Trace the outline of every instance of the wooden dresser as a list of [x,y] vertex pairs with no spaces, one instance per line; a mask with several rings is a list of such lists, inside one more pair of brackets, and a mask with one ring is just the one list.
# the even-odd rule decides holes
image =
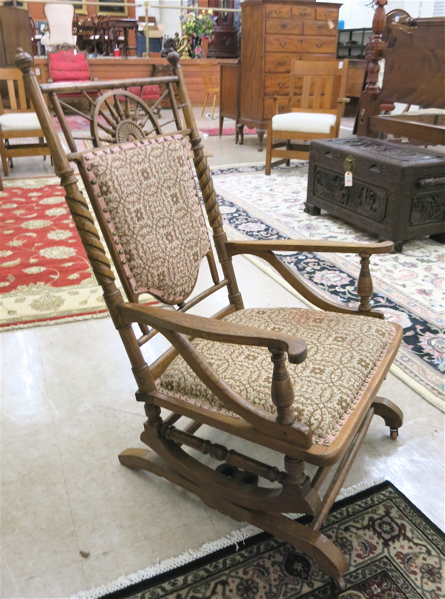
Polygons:
[[274,96],[283,96],[283,101],[289,92],[290,68],[292,58],[296,57],[301,60],[336,58],[338,26],[338,14],[341,4],[336,4],[312,1],[278,0],[246,0],[241,4],[242,24],[239,125],[257,129],[261,147],[267,122],[273,117]]

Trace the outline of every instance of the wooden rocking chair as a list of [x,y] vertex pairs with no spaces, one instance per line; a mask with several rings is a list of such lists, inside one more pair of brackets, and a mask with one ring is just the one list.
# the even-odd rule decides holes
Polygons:
[[[319,531],[344,482],[374,414],[382,416],[395,438],[403,415],[391,402],[376,395],[401,342],[401,327],[384,321],[382,315],[371,309],[370,255],[392,251],[392,243],[363,244],[314,241],[228,241],[177,54],[167,56],[174,74],[142,80],[78,83],[87,94],[95,86],[100,93],[92,113],[95,149],[78,152],[67,126],[63,126],[71,153],[66,156],[41,92],[48,93],[57,116],[65,119],[56,95],[61,88],[50,83],[39,88],[29,55],[21,53],[16,57],[53,155],[55,169],[65,189],[67,201],[116,328],[127,351],[137,386],[136,399],[143,404],[148,418],[140,439],[148,448],[126,449],[118,458],[126,467],[152,472],[199,496],[206,504],[239,521],[249,522],[287,542],[314,559],[320,569],[343,586],[348,563],[339,548]],[[311,290],[273,254],[277,251],[357,252],[361,261],[357,309],[329,302]],[[292,286],[322,310],[288,308],[274,309],[244,309],[234,272],[232,256],[251,253],[268,261]],[[158,85],[170,99],[173,119],[163,125],[140,98],[122,90],[131,86]],[[237,438],[271,449],[271,461],[282,453],[283,469],[211,441],[213,428]],[[228,305],[212,318],[186,314],[189,309],[223,288],[228,292]],[[159,332],[172,346],[149,366],[143,356],[144,346]],[[206,290],[192,296],[202,258],[214,283]],[[122,297],[96,227],[97,220],[127,297]],[[138,304],[139,296],[148,291],[165,304],[164,309]],[[70,162],[76,162],[95,214],[92,214]],[[287,516],[290,512],[312,515],[311,524],[304,525]],[[320,488],[334,465],[338,467],[322,498]],[[242,480],[226,476],[236,468],[250,474]],[[319,467],[311,480],[304,471],[306,463]],[[208,236],[206,223],[211,226],[219,268]],[[210,428],[208,439],[195,434],[203,424]],[[101,137],[102,129],[115,143],[107,146]],[[258,476],[266,484],[248,484],[249,475],[253,483]]]

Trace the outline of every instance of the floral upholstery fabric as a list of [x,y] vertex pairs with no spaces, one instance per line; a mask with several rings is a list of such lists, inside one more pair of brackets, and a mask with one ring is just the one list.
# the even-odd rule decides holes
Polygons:
[[[314,443],[328,445],[335,439],[359,400],[369,380],[381,361],[395,333],[395,328],[391,323],[363,316],[353,316],[294,308],[243,309],[226,317],[226,321],[288,333],[304,339],[308,349],[307,359],[300,365],[287,363],[288,371],[294,386],[295,397],[293,410],[297,420],[311,427]],[[220,343],[198,339],[192,343],[214,370],[235,392],[255,405],[271,413],[277,413],[271,398],[272,364],[269,349]],[[193,403],[228,414],[227,410],[199,379],[181,357],[176,357],[158,381],[159,389],[166,393],[183,396]]]
[[188,148],[183,136],[175,135],[156,139],[137,141],[95,150],[83,155],[82,160],[95,195],[119,254],[125,272],[136,294],[148,292],[168,303],[179,303],[189,296],[195,285],[201,260],[211,248],[189,158]]

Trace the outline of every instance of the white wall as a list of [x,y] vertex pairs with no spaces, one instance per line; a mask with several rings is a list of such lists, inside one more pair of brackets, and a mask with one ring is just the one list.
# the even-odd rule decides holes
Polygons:
[[[369,0],[342,0],[343,6],[340,8],[339,19],[344,21],[346,28],[370,28],[372,24],[373,15],[375,11],[373,5],[369,7]],[[186,6],[186,0],[151,0],[151,4],[160,5],[166,8],[149,8],[149,16],[155,16],[158,24],[163,24],[165,28],[164,34],[173,37],[176,32],[181,33],[179,17],[181,12],[180,9],[169,9],[168,6],[176,6],[181,5]],[[436,5],[436,16],[444,15],[444,0],[388,0],[388,4],[385,8],[386,12],[397,8],[406,10],[413,17],[432,17]],[[135,0],[140,3],[136,8],[136,14],[141,16],[145,15],[143,3],[139,0]],[[329,2],[335,2],[339,0],[322,0]]]
[[[340,10],[339,19],[345,21],[345,28],[356,28],[371,27],[373,16],[375,9],[365,0],[343,0],[343,5]],[[439,0],[388,0],[385,10],[387,13],[392,10],[397,9],[402,9],[409,13],[413,18],[425,18],[433,16],[434,8],[436,3],[436,16],[440,16],[437,13],[437,7],[440,6],[439,11],[444,14],[443,8],[444,4]],[[336,1],[334,0],[324,0],[327,1]]]
[[[173,6],[186,5],[185,0],[151,0],[149,7],[149,16],[154,16],[158,25],[162,25],[166,27],[162,34],[173,37],[176,32],[181,36],[180,16],[181,10],[177,8],[168,8]],[[145,15],[145,8],[142,0],[136,0],[136,13],[137,17]],[[150,4],[154,4],[156,6],[162,6],[161,8],[157,8],[150,6]]]

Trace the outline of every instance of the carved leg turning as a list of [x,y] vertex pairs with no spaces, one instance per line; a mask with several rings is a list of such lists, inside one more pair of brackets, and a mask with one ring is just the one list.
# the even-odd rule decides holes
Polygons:
[[243,129],[244,131],[244,125],[237,125],[237,131],[239,139],[239,145],[243,145],[244,141],[244,134]]
[[266,130],[262,129],[257,129],[257,134],[259,142],[259,146],[258,151],[261,152],[263,151],[263,144],[264,136],[266,132]]
[[398,429],[403,425],[403,412],[392,401],[382,397],[376,397],[373,402],[373,406],[375,413],[383,418],[386,424],[390,429],[390,435],[392,439],[396,439],[398,435]]
[[305,205],[304,212],[312,216],[316,216],[320,215],[321,211],[321,209],[307,202],[305,202],[304,207]]
[[2,164],[3,172],[5,177],[9,176],[9,171],[8,160],[6,156],[6,145],[4,141],[3,135],[0,134],[0,149]]

